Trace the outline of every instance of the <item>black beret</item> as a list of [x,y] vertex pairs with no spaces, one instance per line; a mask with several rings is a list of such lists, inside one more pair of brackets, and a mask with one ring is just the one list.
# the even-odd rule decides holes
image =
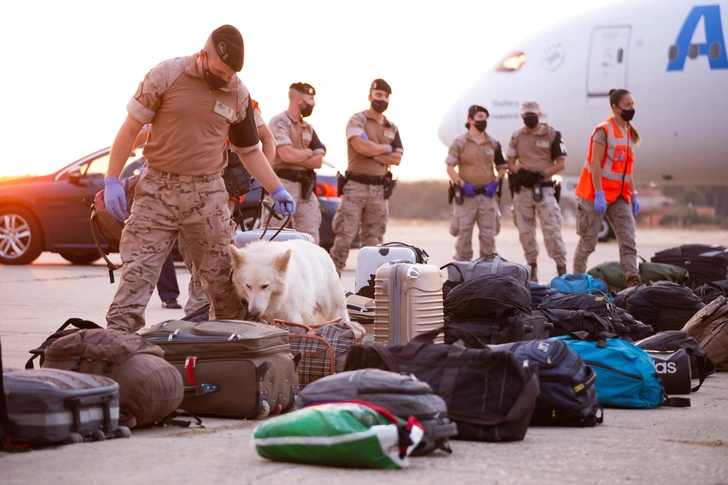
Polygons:
[[241,33],[234,27],[230,25],[223,25],[213,31],[210,37],[217,55],[224,63],[237,72],[241,71],[244,63],[244,43]]
[[468,115],[470,118],[474,118],[474,117],[478,112],[482,112],[486,113],[486,116],[489,117],[489,113],[487,109],[481,106],[477,105],[474,105],[470,107],[468,111]]
[[307,83],[296,82],[290,85],[289,88],[297,91],[301,93],[306,94],[317,95],[314,87]]
[[371,90],[381,90],[391,95],[392,94],[392,90],[390,86],[387,82],[382,79],[376,79],[372,82],[371,86]]

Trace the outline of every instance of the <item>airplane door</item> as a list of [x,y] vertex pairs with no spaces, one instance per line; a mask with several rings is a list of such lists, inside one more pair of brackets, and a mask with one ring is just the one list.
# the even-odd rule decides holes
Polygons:
[[615,88],[626,88],[626,70],[627,52],[631,27],[626,25],[617,27],[600,27],[593,30],[590,45],[587,78],[587,93],[588,97],[607,96],[610,89]]

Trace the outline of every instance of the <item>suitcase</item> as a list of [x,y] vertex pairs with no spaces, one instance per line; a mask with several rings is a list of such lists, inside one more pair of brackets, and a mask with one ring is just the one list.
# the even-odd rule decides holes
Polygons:
[[526,288],[529,288],[530,276],[531,271],[529,266],[525,266],[505,260],[499,254],[491,254],[469,262],[467,261],[454,261],[442,267],[443,270],[447,266],[448,274],[448,281],[458,284],[462,283],[471,279],[489,274],[503,274],[514,278],[523,283]]
[[393,242],[374,246],[366,246],[360,249],[357,258],[357,262],[355,276],[355,293],[361,295],[373,298],[373,283],[377,269],[383,264],[391,262],[395,262],[417,263],[426,264],[429,255],[421,248],[403,243],[397,242]]
[[237,418],[261,419],[271,414],[277,414],[292,408],[299,386],[295,363],[291,355],[287,331],[263,323],[231,320],[221,320],[209,322],[195,322],[171,320],[153,326],[142,334],[147,340],[161,347],[165,352],[165,359],[177,368],[182,375],[185,391],[181,407],[192,414]]
[[295,240],[305,240],[314,243],[314,238],[309,234],[296,231],[290,228],[285,228],[281,229],[277,227],[269,227],[266,232],[264,229],[257,229],[246,231],[236,231],[235,238],[235,245],[237,248],[241,248],[252,242],[261,239],[265,231],[263,239],[268,240],[280,241]]
[[[0,381],[0,451],[8,438],[14,444],[43,445],[61,443],[73,443],[119,437],[131,437],[130,430],[124,426],[118,426],[119,416],[119,385],[110,378],[55,369],[38,369],[40,370],[3,371]],[[0,369],[3,362],[0,356]]]
[[375,293],[374,342],[393,345],[407,342],[417,335],[442,327],[444,323],[442,288],[442,276],[439,268],[435,265],[400,263],[381,265],[375,274]]
[[687,284],[691,285],[696,281],[702,279],[710,281],[714,281],[728,279],[728,248],[719,245],[688,244],[660,251],[651,258],[651,262],[666,263],[685,268],[688,272],[688,279]]

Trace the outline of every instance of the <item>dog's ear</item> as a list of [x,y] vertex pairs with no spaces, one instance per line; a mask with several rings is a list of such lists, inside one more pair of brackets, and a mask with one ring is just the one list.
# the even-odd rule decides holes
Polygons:
[[291,248],[282,253],[276,256],[273,262],[273,266],[275,270],[281,273],[286,272],[287,268],[290,261],[291,253]]
[[234,245],[231,244],[229,247],[229,252],[232,260],[234,264],[239,266],[245,264],[245,249],[239,249]]

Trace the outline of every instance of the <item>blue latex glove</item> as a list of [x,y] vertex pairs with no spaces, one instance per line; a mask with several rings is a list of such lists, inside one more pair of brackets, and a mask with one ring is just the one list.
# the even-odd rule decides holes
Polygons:
[[104,197],[104,203],[109,213],[116,219],[123,224],[128,215],[128,210],[125,192],[120,183],[119,179],[115,177],[108,177],[104,179],[105,188]]
[[595,193],[594,208],[597,214],[602,215],[606,213],[607,207],[607,203],[603,191],[596,191]]
[[369,140],[368,135],[367,136],[366,132],[362,132],[361,137],[362,138],[365,140]]
[[475,197],[476,195],[475,191],[475,187],[469,184],[465,183],[464,182],[461,186],[463,192],[466,196],[471,197]]
[[488,197],[493,198],[495,195],[497,191],[499,183],[497,179],[485,186],[486,191],[485,195]]
[[637,194],[633,194],[631,197],[631,201],[632,209],[633,216],[635,216],[639,213],[640,209],[640,205]]
[[392,145],[389,145],[389,152],[387,153],[391,154],[393,152],[393,148]]
[[285,188],[281,185],[271,193],[271,198],[275,201],[274,210],[279,216],[289,217],[296,213],[296,204],[291,195],[287,192]]

